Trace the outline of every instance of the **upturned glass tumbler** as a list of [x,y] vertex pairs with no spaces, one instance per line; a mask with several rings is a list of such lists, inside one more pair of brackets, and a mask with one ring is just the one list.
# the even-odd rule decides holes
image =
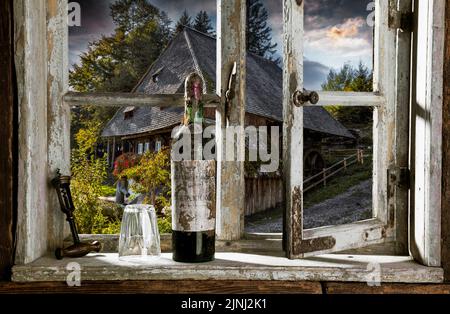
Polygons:
[[129,205],[125,207],[122,220],[120,237],[119,242],[119,259],[125,261],[138,261],[153,260],[159,258],[161,254],[160,242],[160,238],[155,210],[153,206],[145,205]]

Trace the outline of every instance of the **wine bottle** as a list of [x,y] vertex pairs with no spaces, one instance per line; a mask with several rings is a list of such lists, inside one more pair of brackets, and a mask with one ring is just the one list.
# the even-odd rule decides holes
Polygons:
[[[180,128],[185,131],[184,136],[188,135],[189,141],[183,148],[183,153],[190,152],[181,159],[172,157],[171,165],[172,185],[172,244],[173,260],[180,262],[196,263],[214,260],[215,248],[216,188],[216,160],[203,160],[203,105],[201,99],[201,90],[203,83],[201,77],[196,74],[191,74],[186,81],[186,103],[184,124]],[[178,136],[173,137],[175,142],[181,139],[181,131]],[[173,147],[178,147],[176,143]]]

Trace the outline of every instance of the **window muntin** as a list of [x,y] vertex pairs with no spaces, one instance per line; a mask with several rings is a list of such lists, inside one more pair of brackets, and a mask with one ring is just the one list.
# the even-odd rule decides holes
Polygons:
[[375,1],[375,27],[374,88],[376,92],[352,93],[328,91],[318,93],[321,99],[316,106],[337,105],[352,107],[359,106],[374,107],[374,140],[373,149],[374,153],[373,218],[349,224],[311,229],[304,229],[303,185],[304,173],[302,163],[304,151],[302,149],[306,140],[304,131],[306,110],[312,105],[307,103],[298,107],[294,104],[292,97],[294,90],[303,90],[304,52],[303,6],[294,1],[285,1],[285,85],[285,142],[289,143],[285,149],[285,174],[287,182],[287,207],[286,222],[288,256],[295,258],[326,252],[334,252],[350,248],[355,248],[395,240],[402,243],[402,254],[407,254],[407,241],[404,227],[408,225],[404,213],[408,211],[406,204],[399,204],[398,198],[407,191],[387,192],[387,169],[400,160],[396,154],[407,150],[408,142],[393,141],[395,130],[404,130],[408,123],[406,119],[399,120],[395,113],[401,108],[407,108],[410,103],[397,101],[394,94],[408,91],[409,85],[399,86],[396,82],[397,74],[392,69],[398,70],[403,75],[409,73],[409,68],[394,68],[395,57],[408,57],[410,49],[399,50],[396,56],[397,30],[389,29],[387,21],[391,9],[385,1]]

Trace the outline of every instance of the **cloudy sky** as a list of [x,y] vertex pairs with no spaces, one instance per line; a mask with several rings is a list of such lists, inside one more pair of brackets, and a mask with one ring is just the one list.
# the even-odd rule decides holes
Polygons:
[[[338,69],[347,62],[357,65],[361,60],[367,67],[372,68],[373,28],[368,25],[367,20],[370,13],[370,4],[372,0],[305,0],[305,56],[305,88],[319,90],[321,85],[325,80],[330,68]],[[70,27],[70,63],[75,65],[79,60],[79,55],[86,50],[89,42],[98,39],[102,34],[107,35],[112,33],[115,27],[109,14],[109,5],[116,0],[77,0],[81,7],[81,27]],[[154,5],[166,12],[175,23],[186,8],[191,16],[202,10],[206,10],[212,19],[214,26],[216,22],[216,0],[147,0]],[[269,13],[269,25],[273,30],[273,39],[277,44],[277,54],[282,55],[282,0],[262,0]]]

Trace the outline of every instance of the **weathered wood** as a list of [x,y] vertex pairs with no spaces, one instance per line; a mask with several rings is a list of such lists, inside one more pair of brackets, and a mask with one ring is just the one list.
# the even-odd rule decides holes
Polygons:
[[[47,0],[47,63],[48,67],[47,88],[47,124],[48,152],[47,175],[48,181],[54,178],[58,169],[64,174],[70,173],[70,162],[71,158],[70,151],[70,120],[70,107],[63,105],[63,96],[68,89],[68,74],[69,60],[68,41],[67,12],[68,8],[66,2],[58,0]],[[69,234],[69,229],[66,224],[64,214],[58,210],[59,204],[55,190],[51,188],[48,191],[47,201],[48,215],[48,238],[47,245],[49,250],[53,251],[57,248],[62,246],[65,235]]]
[[[239,253],[263,252],[268,255],[275,256],[283,256],[282,246],[281,242],[282,238],[282,233],[245,233],[242,240],[236,241],[224,241],[220,240],[216,241],[216,252],[241,252]],[[396,247],[395,242],[387,242],[389,243],[376,244],[357,249],[342,251],[341,254],[356,255],[396,255]],[[98,241],[102,243],[102,253],[114,253],[118,252],[118,247],[119,235],[82,235],[80,237],[81,241],[88,242]],[[161,252],[168,253],[172,251],[172,242],[170,234],[161,234]],[[71,238],[67,237],[64,247],[71,244]]]
[[416,29],[413,71],[415,75],[412,94],[412,133],[414,137],[411,154],[413,167],[412,172],[411,237],[411,251],[414,257],[426,265],[433,266],[441,266],[441,209],[442,175],[442,109],[444,46],[444,31],[445,1],[416,1]]
[[[234,241],[230,241],[220,240],[216,241],[216,252],[239,252],[243,253],[256,252],[264,252],[270,255],[277,256],[281,256],[283,253],[281,249],[281,234],[264,234],[264,237],[258,237],[251,235],[245,239]],[[79,236],[82,242],[92,242],[97,241],[102,243],[102,253],[118,253],[118,247],[119,235],[82,235]],[[162,234],[160,237],[161,252],[167,253],[172,251],[172,239],[171,234]],[[72,240],[68,237],[64,246],[70,246]]]
[[319,91],[319,102],[315,105],[310,104],[309,102],[304,104],[303,106],[328,106],[332,105],[347,106],[372,107],[381,106],[385,104],[385,98],[377,93],[365,92],[335,92]]
[[296,258],[302,253],[297,251],[303,237],[302,231],[303,219],[302,215],[303,173],[303,108],[294,106],[292,96],[296,90],[303,90],[303,3],[292,0],[283,0],[283,7],[284,46],[283,95],[283,173],[285,181],[286,205],[284,224],[286,244],[286,253],[289,258]]
[[52,282],[18,283],[6,282],[0,283],[0,294],[8,294],[12,295],[21,294],[124,294],[200,294],[208,293],[219,294],[321,294],[439,294],[450,294],[450,286],[445,284],[400,284],[384,283],[380,286],[369,287],[366,283],[322,282],[259,281],[257,285],[252,281],[220,281],[216,280],[202,281],[175,280],[171,281],[151,280],[153,281],[95,281],[83,283],[81,287],[69,287],[65,282]]
[[450,285],[442,284],[382,284],[379,286],[370,286],[365,283],[339,283],[328,282],[324,283],[324,293],[327,294],[450,294]]
[[[89,93],[67,92],[64,97],[65,102],[71,105],[93,105],[101,107],[127,106],[158,107],[164,108],[165,107],[184,107],[185,103],[185,94],[160,94],[152,95],[141,93]],[[210,107],[215,108],[220,102],[220,98],[214,94],[204,94],[203,99],[206,107]]]
[[[14,2],[15,69],[17,74],[19,118],[18,127],[18,204],[17,243],[15,263],[28,263],[43,255],[47,252],[48,240],[48,221],[49,213],[58,208],[50,208],[47,198],[50,187],[47,169],[48,161],[48,139],[47,119],[48,115],[47,100],[47,72],[48,68],[47,47],[46,0],[23,0]],[[54,133],[55,139],[67,135]]]
[[70,287],[64,282],[11,283],[0,283],[0,294],[60,294],[145,294],[202,294],[206,293],[219,294],[313,294],[439,294],[450,294],[450,286],[445,284],[397,284],[385,283],[380,286],[369,287],[364,283],[351,283],[317,282],[261,281],[256,285],[251,281],[188,281],[184,280],[164,281],[152,280],[154,281],[114,281],[104,282],[98,281],[85,283],[80,287]]
[[[380,272],[375,274],[377,279],[381,282],[410,283],[441,283],[443,279],[443,269],[435,267],[425,267],[413,261],[411,257],[389,256],[349,255],[328,254],[306,259],[291,260],[281,256],[271,256],[264,253],[231,253],[217,252],[214,261],[200,264],[190,264],[173,262],[171,253],[162,253],[161,258],[150,263],[132,263],[119,261],[118,254],[101,253],[93,254],[72,261],[80,264],[80,282],[97,281],[142,280],[249,280],[256,282],[269,280],[278,281],[314,281],[367,282],[374,279],[374,274],[368,265],[378,264]],[[66,267],[71,260],[58,261],[52,256],[45,256],[30,264],[14,266],[12,279],[17,282],[66,281],[68,275],[74,271]]]
[[441,226],[442,230],[441,259],[445,274],[445,280],[450,282],[450,6],[447,2],[446,8],[445,37],[445,54],[443,68],[444,72],[443,77],[444,82],[443,107],[443,115],[442,134],[443,138],[442,149],[443,154],[442,165],[442,199],[441,204],[442,216],[442,221]]
[[0,73],[2,73],[0,77],[0,108],[2,108],[2,113],[0,116],[0,137],[1,141],[0,150],[0,172],[2,175],[0,182],[0,280],[9,277],[9,273],[12,266],[14,258],[15,210],[15,168],[16,164],[15,159],[17,158],[16,149],[17,145],[15,135],[15,117],[17,113],[14,97],[13,61],[12,34],[12,1],[2,1],[0,4]]
[[[404,135],[407,131],[407,121],[397,121],[403,118],[403,114],[395,114],[407,104],[404,94],[399,93],[403,104],[397,109],[396,92],[396,58],[397,30],[392,30],[387,27],[389,5],[396,0],[376,2],[374,81],[374,93],[352,93],[332,92],[322,93],[322,105],[337,103],[349,106],[361,105],[364,100],[376,107],[374,117],[374,152],[374,182],[373,189],[374,195],[373,206],[375,219],[341,226],[333,226],[303,231],[303,195],[305,188],[303,180],[303,113],[302,108],[292,107],[292,96],[295,91],[303,89],[303,2],[284,0],[285,47],[284,72],[284,174],[286,182],[286,197],[287,201],[286,228],[288,247],[288,257],[299,258],[325,252],[335,252],[393,240],[395,236],[396,224],[402,225],[401,233],[396,239],[402,249],[402,253],[406,253],[406,229],[407,219],[405,206],[398,210],[398,216],[388,215],[387,200],[387,170],[389,165],[396,162],[397,155],[402,154],[402,163],[407,150],[407,141]],[[334,246],[325,245],[331,235],[336,240]],[[317,252],[312,251],[309,242],[318,244]],[[410,49],[404,49],[399,52],[399,59],[402,53],[409,53]],[[402,66],[399,70],[399,75],[403,75],[405,70]],[[308,253],[302,252],[301,247],[308,248]],[[397,139],[396,132],[401,132],[402,136]],[[398,83],[405,85],[408,78]],[[317,236],[323,241],[314,241]],[[396,194],[391,200],[396,201]]]
[[107,281],[85,282],[79,287],[70,287],[64,282],[47,282],[25,283],[0,283],[0,294],[40,294],[47,293],[56,294],[60,293],[69,294],[206,294],[263,294],[268,293],[279,294],[322,294],[321,284],[319,282],[261,281],[256,284],[252,281],[245,281],[241,280],[235,281],[207,280],[208,281],[182,280],[173,280],[169,282],[162,280],[152,280],[150,281]]
[[[409,134],[410,128],[409,124],[410,104],[410,91],[411,77],[410,73],[411,65],[411,42],[412,36],[410,32],[397,31],[397,40],[395,56],[396,69],[395,78],[395,99],[396,109],[394,110],[395,118],[395,150],[394,159],[396,167],[403,167],[408,168],[409,164]],[[391,222],[395,224],[395,236],[397,247],[397,254],[409,255],[408,239],[409,199],[409,188],[405,186],[395,186],[393,192],[392,197],[388,202],[388,211],[394,211],[395,215],[395,220]],[[396,0],[398,10],[401,12],[412,12],[412,0]]]
[[[380,107],[376,107],[374,111],[373,176],[373,214],[384,226],[380,235],[387,241],[399,241],[399,247],[407,247],[407,243],[401,242],[406,239],[403,233],[401,238],[395,239],[398,225],[404,230],[408,220],[396,220],[396,210],[403,213],[407,208],[397,208],[388,205],[389,202],[395,203],[400,193],[389,195],[388,186],[387,169],[396,163],[400,153],[407,152],[408,141],[400,142],[401,137],[397,138],[397,134],[403,132],[408,123],[404,121],[397,120],[400,111],[405,110],[405,103],[399,104],[396,96],[403,95],[402,86],[396,86],[400,83],[397,71],[401,74],[404,69],[403,67],[397,68],[397,59],[407,58],[411,50],[398,45],[398,30],[389,28],[389,12],[392,7],[397,7],[400,2],[402,7],[407,0],[391,0],[387,1],[375,1],[374,62],[374,90],[385,97],[385,104]],[[399,51],[400,46],[405,49]]]
[[[241,238],[244,228],[245,186],[244,170],[245,142],[244,137],[246,89],[246,49],[245,45],[246,5],[246,0],[219,0],[217,4],[217,66],[216,91],[221,94],[221,103],[216,112],[216,149],[218,165],[217,174],[217,228],[216,232],[219,239],[226,240],[236,240]],[[234,91],[234,97],[229,101],[225,100],[233,69],[236,65],[236,79],[231,84]],[[235,144],[227,147],[226,131],[236,127],[242,127],[236,129]]]

